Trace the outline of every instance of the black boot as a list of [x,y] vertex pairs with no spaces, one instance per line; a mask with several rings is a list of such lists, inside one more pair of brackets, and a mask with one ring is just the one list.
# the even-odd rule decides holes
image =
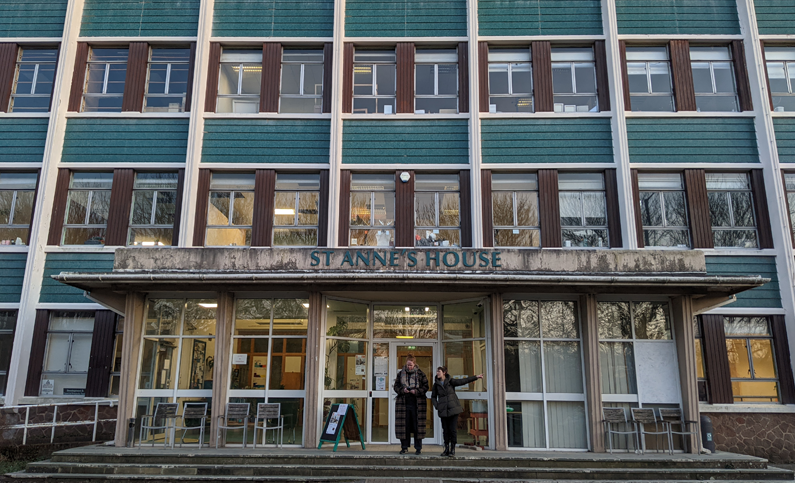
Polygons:
[[449,455],[449,451],[450,451],[448,442],[447,444],[446,442],[444,446],[444,452],[439,456],[445,457]]
[[455,448],[456,444],[455,443],[451,443],[450,446],[447,456],[452,457],[456,456],[455,455]]

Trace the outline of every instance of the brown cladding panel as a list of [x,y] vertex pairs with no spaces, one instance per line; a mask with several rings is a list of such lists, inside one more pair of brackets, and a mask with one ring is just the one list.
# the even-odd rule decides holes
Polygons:
[[478,74],[479,84],[478,88],[479,92],[479,112],[489,112],[489,90],[488,67],[488,43],[482,41],[478,43]]
[[750,177],[756,218],[759,243],[759,248],[763,249],[774,248],[773,236],[770,221],[770,216],[767,201],[763,170],[750,170]]
[[255,186],[252,235],[251,244],[252,247],[267,247],[271,245],[273,210],[274,204],[276,171],[272,170],[258,169],[255,174]]
[[471,193],[470,170],[461,170],[459,174],[460,196],[460,212],[461,238],[461,248],[472,248],[472,233],[471,198]]
[[737,39],[732,41],[730,45],[735,73],[738,97],[741,111],[753,111],[753,105],[745,54],[744,44],[742,40]]
[[708,381],[709,401],[714,404],[733,404],[733,396],[724,327],[723,315],[702,315],[702,328],[704,359]]
[[116,313],[106,310],[95,311],[95,320],[91,345],[88,370],[85,393],[85,397],[107,397],[109,391],[110,375],[112,368],[114,343],[116,323]]
[[219,81],[220,69],[221,44],[216,42],[210,43],[208,70],[207,85],[204,112],[215,112],[216,110],[217,98]]
[[149,53],[149,45],[145,42],[131,42],[129,47],[128,59],[122,105],[122,111],[127,112],[142,112],[146,85]]
[[185,106],[185,112],[190,112],[192,104],[193,86],[195,75],[195,70],[196,42],[192,42],[190,45],[190,57],[188,69],[188,74],[186,95]]
[[696,103],[689,49],[689,40],[671,40],[669,46],[672,74],[673,91],[675,99],[676,111],[696,111]]
[[635,221],[636,233],[636,241],[639,248],[644,248],[645,245],[641,215],[640,197],[639,188],[639,182],[638,178],[639,174],[637,169],[631,169],[631,179],[633,199],[634,204],[633,209]]
[[340,170],[339,212],[339,221],[338,244],[341,248],[349,246],[350,214],[350,203],[351,175],[351,170]]
[[771,111],[774,109],[772,92],[770,88],[769,73],[767,68],[767,64],[765,50],[765,45],[763,40],[760,40],[761,51],[762,55],[762,63],[764,68],[765,78],[765,85],[767,90],[770,107]]
[[280,79],[282,48],[280,43],[267,42],[263,44],[262,67],[261,87],[260,98],[260,112],[265,112],[274,113],[278,112],[279,102]]
[[684,177],[691,236],[693,248],[714,248],[708,197],[706,189],[706,184],[705,171],[702,169],[688,169],[684,171]]
[[597,91],[599,110],[603,112],[611,110],[611,105],[609,85],[608,68],[606,53],[605,40],[598,40],[594,42],[594,50],[595,66],[597,86]]
[[541,244],[542,248],[552,248],[561,247],[561,239],[562,239],[560,219],[558,179],[558,174],[557,170],[542,169],[538,171],[539,205],[539,217],[541,236]]
[[318,223],[318,247],[328,247],[329,214],[330,205],[329,192],[329,170],[321,170],[320,173],[319,210]]
[[771,328],[773,337],[775,361],[778,371],[781,402],[784,404],[795,404],[795,382],[793,379],[793,372],[786,327],[785,315],[773,315],[771,318]]
[[38,309],[36,313],[32,338],[25,392],[25,397],[35,397],[39,396],[40,384],[47,339],[47,334],[49,322],[49,311]]
[[10,98],[12,91],[16,68],[16,63],[18,55],[18,45],[15,43],[0,43],[0,112],[8,112]]
[[341,113],[352,113],[353,79],[354,44],[350,43],[345,43],[343,48],[342,83],[342,93],[341,102],[342,104]]
[[616,169],[608,169],[604,171],[605,191],[608,228],[609,246],[612,248],[619,248],[623,247],[623,239],[621,227],[621,220]]
[[533,67],[532,71],[534,90],[534,94],[535,112],[552,112],[554,109],[554,98],[552,80],[551,46],[549,41],[535,41],[531,44],[532,51]]
[[626,41],[620,39],[619,44],[619,50],[621,66],[621,78],[623,95],[625,107],[625,111],[631,111],[631,99],[629,85],[626,47]]
[[483,244],[487,249],[493,247],[493,225],[492,202],[492,195],[491,191],[492,181],[492,170],[482,170],[481,175],[482,216]]
[[211,170],[207,169],[200,169],[197,184],[197,196],[193,236],[193,246],[199,247],[204,246],[206,230],[208,210],[210,182],[211,182]]
[[79,112],[81,109],[83,92],[85,84],[85,78],[87,66],[87,62],[90,48],[88,44],[84,42],[78,42],[75,57],[75,64],[73,74],[68,111],[75,112]]
[[400,180],[400,174],[405,171],[396,171],[396,218],[395,222],[396,226],[396,247],[414,247],[414,196],[415,174],[413,171],[406,171],[410,177],[407,183]]
[[458,91],[459,107],[459,113],[469,113],[469,65],[468,42],[462,42],[458,44],[458,81],[459,87]]
[[179,169],[178,172],[176,197],[175,202],[174,219],[172,237],[171,246],[179,246],[179,235],[181,227],[181,215],[183,207],[183,197],[185,174],[185,169]]
[[414,44],[410,42],[399,42],[396,48],[396,62],[397,80],[396,91],[397,113],[414,113],[414,63],[415,51]]
[[323,82],[322,95],[322,113],[331,113],[333,86],[333,43],[325,43],[324,46]]
[[66,209],[66,205],[71,174],[69,169],[59,169],[54,192],[54,197],[50,225],[50,229],[48,237],[48,245],[60,245]]
[[115,169],[114,171],[105,242],[105,246],[122,246],[126,245],[135,174],[133,169]]

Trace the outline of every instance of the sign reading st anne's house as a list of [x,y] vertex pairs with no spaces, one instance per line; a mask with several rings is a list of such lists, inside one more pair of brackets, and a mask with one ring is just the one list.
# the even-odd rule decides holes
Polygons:
[[366,268],[393,267],[401,267],[422,269],[455,268],[463,267],[479,270],[502,268],[501,251],[455,250],[426,250],[422,251],[402,249],[385,251],[375,250],[317,250],[310,252],[311,267]]

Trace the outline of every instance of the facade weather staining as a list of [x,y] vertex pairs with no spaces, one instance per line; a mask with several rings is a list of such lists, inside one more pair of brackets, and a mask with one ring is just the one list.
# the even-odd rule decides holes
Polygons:
[[[769,0],[517,0],[373,1],[199,0],[0,0],[0,401],[6,405],[119,397],[117,445],[127,442],[127,419],[151,411],[155,402],[207,402],[218,415],[227,402],[279,402],[294,444],[316,447],[325,406],[341,400],[355,405],[369,445],[395,442],[389,384],[410,351],[427,373],[443,363],[456,375],[486,374],[484,379],[459,390],[467,429],[458,440],[491,449],[558,449],[604,451],[601,407],[681,407],[688,420],[705,413],[722,422],[756,412],[779,418],[795,403],[791,353],[795,341],[795,199],[795,7]],[[729,434],[716,424],[718,449],[750,447],[772,426],[759,417],[759,428]]]

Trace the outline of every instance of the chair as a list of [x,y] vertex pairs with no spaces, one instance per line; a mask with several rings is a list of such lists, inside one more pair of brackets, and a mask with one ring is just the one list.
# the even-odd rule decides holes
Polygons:
[[[280,414],[280,404],[276,403],[259,403],[257,406],[257,413],[254,422],[254,441],[253,445],[255,450],[257,445],[257,430],[261,428],[263,437],[263,446],[265,443],[268,429],[276,431],[276,436],[274,440],[274,444],[281,448],[283,445],[284,423],[284,416]],[[273,426],[268,426],[268,420],[275,420],[277,421],[277,425]],[[263,425],[259,427],[258,423],[262,419]]]
[[[616,434],[621,435],[628,435],[633,434],[635,437],[635,448],[639,447],[638,441],[637,426],[634,422],[628,421],[626,416],[626,412],[624,408],[609,408],[603,407],[603,424],[605,427],[605,433],[608,440],[608,444],[610,453],[613,454],[613,442],[612,435]],[[630,431],[613,430],[611,425],[625,425],[631,423],[633,424],[633,429]]]
[[[249,417],[250,403],[227,403],[224,415],[218,416],[219,420],[217,428],[217,432],[216,447],[219,447],[218,442],[220,440],[221,430],[224,429],[224,445],[226,441],[227,430],[243,430],[243,435],[242,444],[244,449],[246,447],[247,437],[247,429]],[[243,424],[230,426],[229,423],[236,420],[238,421],[242,420]],[[223,424],[219,421],[223,419]]]
[[[207,403],[185,402],[182,415],[181,414],[182,425],[174,425],[175,430],[184,430],[180,439],[180,448],[182,447],[186,433],[190,430],[194,430],[198,429],[200,433],[199,438],[200,450],[203,446],[204,440],[204,436],[207,414]],[[190,420],[194,421],[198,420],[199,425],[193,425],[188,422]]]
[[[662,422],[668,425],[668,433],[670,454],[673,454],[673,434],[680,435],[683,439],[683,444],[685,436],[695,435],[699,454],[701,449],[700,424],[698,421],[684,420],[681,408],[670,409],[660,408],[659,411]],[[681,431],[673,431],[673,425],[680,425]],[[695,426],[695,430],[687,431],[689,425]],[[684,443],[683,447],[687,446]]]
[[[641,448],[642,452],[646,452],[645,435],[651,435],[655,437],[658,452],[660,447],[659,441],[659,437],[664,434],[668,440],[668,429],[666,429],[665,424],[660,420],[658,420],[653,409],[647,408],[632,408],[631,411],[633,420],[639,429],[639,433],[641,441]],[[646,425],[654,425],[654,431],[646,431]]]
[[[167,432],[173,431],[175,421],[177,417],[178,403],[157,403],[154,414],[141,416],[141,426],[139,436],[139,449],[142,444],[144,430],[164,430],[164,447],[168,447],[168,439]],[[152,447],[155,443],[155,438],[153,433],[152,438]],[[171,444],[173,448],[173,435],[172,433]]]

